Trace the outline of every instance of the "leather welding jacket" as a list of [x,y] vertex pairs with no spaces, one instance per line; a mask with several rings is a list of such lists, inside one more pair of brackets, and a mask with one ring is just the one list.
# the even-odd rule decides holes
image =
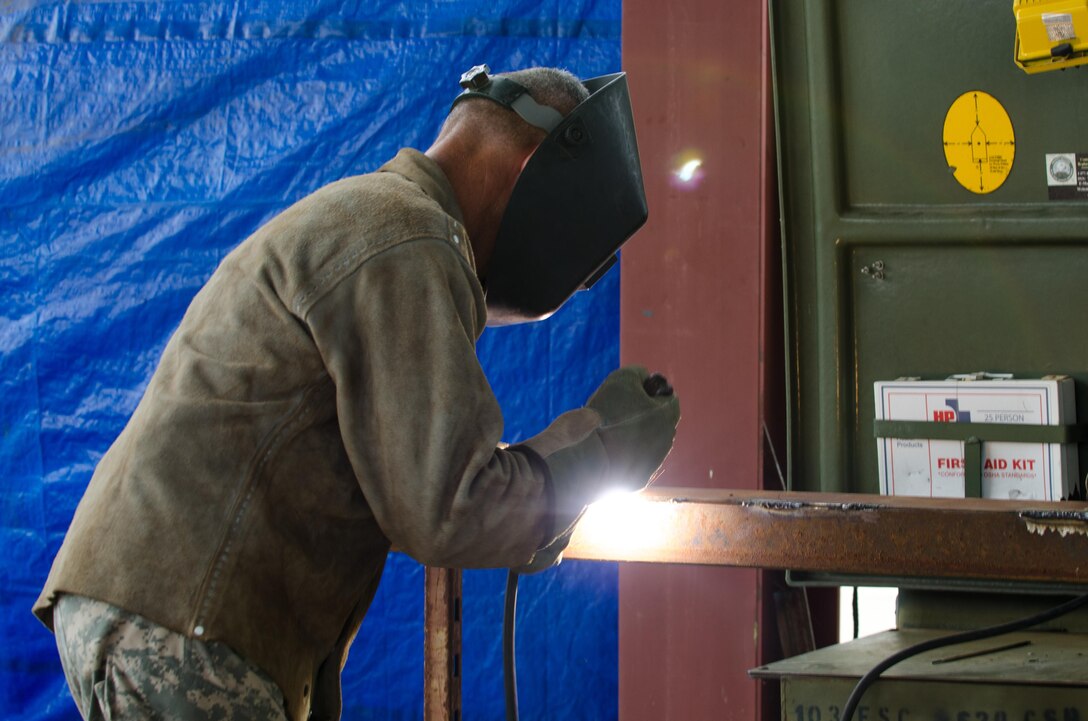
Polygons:
[[[556,515],[546,466],[532,453],[498,449],[503,417],[475,355],[475,343],[485,326],[486,310],[469,243],[452,189],[438,165],[419,152],[405,149],[377,172],[335,182],[286,209],[228,255],[189,307],[128,425],[98,464],[34,611],[51,628],[55,594],[67,592],[107,601],[190,637],[222,641],[270,675],[282,689],[290,717],[340,717],[340,668],[375,591],[390,544],[423,563],[446,567],[517,567],[573,522],[579,508]],[[535,440],[545,453],[596,424],[597,413],[582,408],[567,414]]]

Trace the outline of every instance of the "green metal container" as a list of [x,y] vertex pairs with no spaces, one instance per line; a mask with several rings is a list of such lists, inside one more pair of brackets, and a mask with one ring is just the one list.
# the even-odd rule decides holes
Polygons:
[[[1088,421],[1088,169],[1083,187],[1056,185],[1047,164],[1058,155],[1088,160],[1088,68],[1028,75],[1012,61],[1016,28],[1010,0],[911,0],[771,0],[773,61],[780,176],[788,359],[789,484],[793,490],[878,493],[873,382],[911,375],[931,380],[966,371],[1008,372],[1024,378],[1063,373],[1075,377],[1080,418]],[[1088,446],[1080,445],[1080,470],[1088,470]],[[969,112],[987,96],[997,104],[982,105],[978,119]]]

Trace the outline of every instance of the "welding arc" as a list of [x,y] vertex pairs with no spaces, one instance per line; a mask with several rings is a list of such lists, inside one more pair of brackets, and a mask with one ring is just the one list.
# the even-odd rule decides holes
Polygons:
[[[515,635],[518,574],[511,569],[508,574],[505,596],[503,628],[503,666],[506,721],[518,721],[518,707],[515,650]],[[643,389],[650,397],[665,397],[673,395],[674,390],[665,377],[659,373],[653,373],[644,380]]]
[[1026,618],[1002,624],[933,639],[913,645],[890,656],[875,666],[860,679],[845,703],[840,721],[851,721],[853,714],[866,690],[883,672],[907,658],[931,650],[951,645],[984,639],[1025,629],[1059,617],[1088,604],[1088,593],[1060,605]]
[[517,595],[518,574],[511,569],[508,574],[505,596],[505,603],[503,625],[503,664],[506,717],[507,721],[518,721],[518,707],[515,652],[515,630]]

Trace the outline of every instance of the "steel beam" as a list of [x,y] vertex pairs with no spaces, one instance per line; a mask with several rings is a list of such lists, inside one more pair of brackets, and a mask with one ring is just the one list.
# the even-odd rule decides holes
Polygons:
[[612,512],[606,505],[591,507],[581,521],[565,554],[565,558],[677,564],[719,565],[880,576],[1086,584],[1088,580],[1088,502],[1024,502],[972,499],[937,499],[845,494],[657,488],[632,497]]

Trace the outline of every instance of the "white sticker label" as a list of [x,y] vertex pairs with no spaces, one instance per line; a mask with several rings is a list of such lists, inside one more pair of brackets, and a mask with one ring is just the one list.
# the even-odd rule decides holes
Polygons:
[[1075,35],[1072,15],[1068,13],[1043,13],[1041,17],[1046,29],[1050,42],[1056,42],[1074,39]]
[[1048,191],[1050,200],[1073,200],[1088,201],[1088,153],[1051,153],[1045,155]]
[[1059,153],[1057,154],[1046,154],[1047,181],[1049,186],[1076,186],[1077,182],[1076,163],[1076,155],[1072,153]]

